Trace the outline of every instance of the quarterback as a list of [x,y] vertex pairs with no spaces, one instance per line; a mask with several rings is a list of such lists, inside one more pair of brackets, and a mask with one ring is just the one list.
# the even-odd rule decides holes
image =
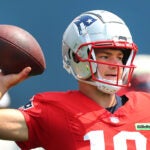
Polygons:
[[[130,92],[127,94],[119,96],[116,94],[120,88],[129,86],[135,66],[133,64],[134,59],[138,50],[137,46],[133,41],[130,31],[124,21],[118,16],[108,11],[102,10],[92,10],[83,13],[76,17],[68,26],[63,35],[62,42],[62,48],[63,66],[67,72],[74,76],[74,77],[78,82],[78,89],[61,92],[44,92],[34,95],[27,104],[17,109],[4,109],[0,110],[0,138],[3,139],[14,140],[22,150],[28,150],[38,147],[42,147],[47,150],[150,150],[150,115],[149,111],[150,101],[150,96],[148,93],[140,92]],[[0,75],[0,86],[1,98],[8,89],[26,79],[32,68],[29,67],[24,68],[19,74]]]

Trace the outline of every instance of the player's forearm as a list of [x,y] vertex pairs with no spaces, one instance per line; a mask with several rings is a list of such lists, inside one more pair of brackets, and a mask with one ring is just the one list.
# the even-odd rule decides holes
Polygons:
[[10,109],[0,109],[0,139],[14,140],[17,141],[24,141],[28,139],[28,131],[24,118],[23,114],[18,110]]

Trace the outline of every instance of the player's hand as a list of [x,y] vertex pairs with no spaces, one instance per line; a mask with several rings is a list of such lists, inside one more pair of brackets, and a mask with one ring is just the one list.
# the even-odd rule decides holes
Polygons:
[[13,86],[21,82],[29,77],[28,74],[30,73],[31,69],[31,67],[27,67],[23,69],[20,73],[16,74],[12,74],[4,75],[1,73],[0,74],[0,98],[2,97],[5,92]]

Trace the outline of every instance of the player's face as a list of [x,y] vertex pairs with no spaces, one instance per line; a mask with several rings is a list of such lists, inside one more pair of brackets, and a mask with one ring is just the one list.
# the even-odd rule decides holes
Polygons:
[[96,60],[100,62],[107,63],[103,64],[98,64],[98,70],[102,78],[106,79],[107,80],[116,80],[118,77],[118,80],[121,79],[122,74],[123,70],[123,68],[121,67],[118,68],[117,66],[107,65],[105,65],[108,63],[110,64],[117,65],[121,65],[124,63],[122,62],[123,56],[123,52],[121,50],[115,49],[105,49],[101,50],[97,49],[95,51],[96,56]]

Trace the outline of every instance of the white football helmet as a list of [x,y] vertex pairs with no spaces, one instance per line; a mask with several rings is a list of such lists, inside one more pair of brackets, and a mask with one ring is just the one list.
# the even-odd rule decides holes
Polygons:
[[[69,25],[64,33],[62,43],[62,48],[63,64],[65,69],[70,73],[78,80],[97,86],[100,90],[106,93],[114,93],[118,91],[122,87],[129,86],[130,80],[132,76],[133,71],[135,67],[132,63],[134,58],[137,51],[137,46],[133,43],[131,34],[128,28],[123,20],[114,14],[110,12],[102,10],[94,10],[85,12],[80,15],[73,20]],[[111,64],[106,63],[97,61],[95,56],[94,49],[119,49],[123,51],[124,55],[123,61],[123,65]],[[122,67],[124,71],[121,79],[117,76],[115,80],[107,80],[101,77],[97,65],[99,64],[111,65],[117,67],[118,73],[119,75],[119,69]]]

